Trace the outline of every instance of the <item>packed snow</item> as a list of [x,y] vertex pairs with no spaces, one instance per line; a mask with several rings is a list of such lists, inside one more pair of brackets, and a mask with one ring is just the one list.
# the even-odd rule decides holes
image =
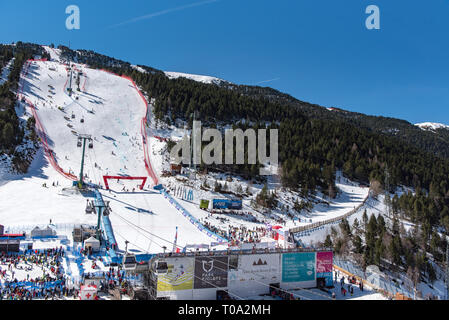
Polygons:
[[166,76],[170,78],[170,79],[185,78],[199,82],[200,82],[208,84],[219,84],[226,81],[221,79],[214,77],[202,75],[197,75],[184,73],[176,72],[165,72]]
[[425,123],[419,123],[414,125],[417,126],[424,130],[428,130],[445,129],[449,129],[449,125],[447,125],[439,123],[427,122],[423,122]]
[[[75,81],[77,72],[74,72],[72,82],[73,93],[70,97],[64,89],[68,84],[68,72],[64,64],[59,63],[58,50],[48,49],[52,57],[51,61],[35,61],[30,64],[29,73],[23,81],[23,95],[35,105],[37,115],[44,128],[47,139],[59,166],[66,172],[78,175],[81,159],[81,148],[77,148],[77,134],[91,134],[93,139],[93,149],[86,147],[86,154],[84,166],[85,180],[103,186],[103,175],[146,177],[141,130],[141,119],[145,117],[146,107],[138,93],[129,80],[103,71],[95,70],[76,64],[74,69],[81,72],[80,87],[86,89],[78,91]],[[215,240],[198,229],[160,194],[152,190],[151,178],[143,191],[138,189],[138,182],[111,181],[111,192],[103,191],[105,200],[111,201],[112,212],[110,217],[119,247],[124,249],[126,239],[130,242],[128,248],[137,252],[162,252],[164,246],[171,250],[170,242],[174,241],[176,229],[178,227],[178,246],[184,246],[188,244],[203,243],[209,244]],[[28,174],[21,176],[4,173],[0,189],[3,199],[8,199],[0,203],[1,223],[11,227],[49,222],[56,224],[85,224],[96,225],[96,216],[85,214],[86,198],[77,193],[71,192],[72,182],[59,175],[49,163],[41,149],[35,158]],[[28,107],[24,119],[32,114]]]
[[3,69],[1,73],[0,80],[0,85],[3,85],[8,79],[11,68],[14,62],[14,58],[13,57]]

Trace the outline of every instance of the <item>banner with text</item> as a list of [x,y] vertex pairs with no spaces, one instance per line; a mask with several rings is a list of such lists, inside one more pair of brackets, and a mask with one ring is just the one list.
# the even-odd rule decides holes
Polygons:
[[214,288],[220,288],[227,287],[228,277],[228,256],[224,257],[195,257],[195,272],[194,287],[195,289]]
[[300,282],[311,281],[315,280],[316,274],[316,252],[299,252],[297,253],[284,253],[282,256],[282,282]]

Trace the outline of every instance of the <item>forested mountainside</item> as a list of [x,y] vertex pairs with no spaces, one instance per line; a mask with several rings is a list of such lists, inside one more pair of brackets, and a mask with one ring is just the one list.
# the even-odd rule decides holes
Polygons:
[[[335,170],[340,169],[350,178],[367,183],[373,180],[384,181],[385,165],[389,166],[392,187],[401,184],[414,187],[419,187],[429,190],[431,183],[442,185],[440,194],[445,196],[447,192],[449,167],[448,160],[435,154],[432,148],[445,141],[445,136],[422,130],[402,120],[368,116],[342,111],[330,111],[325,108],[303,102],[269,88],[238,86],[226,82],[224,86],[202,83],[183,78],[170,79],[162,72],[155,69],[142,66],[146,73],[141,72],[132,67],[129,63],[103,56],[90,51],[73,51],[61,46],[63,56],[99,68],[107,68],[117,73],[129,75],[135,79],[137,84],[156,101],[154,112],[157,118],[172,123],[176,118],[191,121],[190,117],[194,110],[198,111],[197,118],[203,121],[204,126],[216,124],[233,124],[240,127],[251,126],[257,128],[269,126],[280,129],[280,148],[279,152],[282,169],[281,175],[284,186],[292,188],[301,188],[303,192],[313,192],[318,186],[325,190],[332,189]],[[250,166],[241,166],[233,168],[239,174],[252,175],[256,174],[256,170]],[[393,128],[398,129],[400,133],[394,134]],[[409,142],[400,137],[408,136]],[[415,144],[415,139],[421,142]]]
[[329,120],[338,119],[346,121],[358,127],[366,129],[374,132],[396,137],[407,143],[445,158],[449,158],[449,130],[443,129],[438,129],[433,132],[429,131],[424,131],[418,127],[404,120],[380,116],[372,116],[344,110],[331,106],[325,107],[301,101],[291,96],[270,88],[229,85],[239,92],[246,95],[257,98],[262,98],[296,107],[310,117],[320,119]]
[[2,68],[2,70],[13,57],[12,47],[8,45],[4,45],[0,44],[0,68]]
[[[16,93],[21,71],[25,62],[34,56],[49,57],[43,48],[37,45],[19,42],[14,45],[2,45],[0,48],[0,63],[3,68],[14,57],[14,62],[11,67],[8,78],[0,87],[0,155],[5,154],[13,156],[13,163],[18,165],[17,168],[22,168],[20,171],[26,170],[27,166],[19,165],[23,160],[19,152],[16,151],[16,147],[22,142],[24,135],[24,128],[20,126],[19,119],[16,113],[15,108],[17,100]],[[32,119],[28,125],[33,126]]]

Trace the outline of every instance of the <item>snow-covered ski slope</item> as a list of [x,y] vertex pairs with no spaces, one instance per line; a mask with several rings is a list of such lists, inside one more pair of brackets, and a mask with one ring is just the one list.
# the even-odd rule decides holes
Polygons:
[[14,62],[14,58],[13,57],[3,69],[0,76],[0,85],[3,85],[8,79],[9,74],[12,66]]
[[171,79],[184,78],[207,84],[219,84],[226,81],[223,80],[218,78],[209,76],[201,75],[197,75],[184,73],[176,72],[165,72],[165,75]]
[[[59,166],[67,170],[78,171],[80,166],[81,153],[77,146],[77,134],[92,134],[94,149],[87,148],[85,172],[93,183],[100,183],[103,175],[119,175],[142,176],[147,176],[144,164],[140,122],[146,111],[145,107],[136,91],[129,81],[120,77],[109,74],[103,71],[82,68],[81,87],[86,83],[89,87],[88,92],[77,92],[76,88],[75,79],[71,80],[74,93],[71,98],[65,91],[67,76],[66,66],[55,62],[31,62],[29,69],[29,78],[24,81],[23,88],[23,95],[32,102],[36,108],[38,117],[45,130],[50,146],[54,153]],[[95,169],[95,163],[101,167]]]
[[[79,64],[75,64],[75,69],[82,72],[79,92],[77,88],[75,71],[72,80],[73,96],[69,96],[64,88],[69,85],[67,66],[58,62],[59,58],[57,50],[46,49],[52,54],[52,61],[30,61],[27,74],[23,76],[20,92],[29,104],[27,110],[29,115],[34,114],[41,126],[39,136],[46,138],[50,152],[44,153],[40,151],[39,157],[34,161],[29,174],[21,178],[14,177],[6,178],[1,185],[0,223],[6,226],[13,225],[29,225],[35,223],[48,223],[50,218],[55,223],[95,223],[96,217],[84,214],[86,199],[76,194],[61,193],[61,188],[72,186],[72,181],[55,169],[56,165],[66,173],[78,175],[81,163],[82,148],[77,148],[77,134],[90,134],[94,140],[92,149],[87,148],[84,166],[85,180],[97,184],[103,185],[102,175],[149,177],[149,173],[145,166],[144,142],[153,138],[143,139],[142,130],[142,119],[146,117],[146,105],[131,81],[104,71],[91,69]],[[152,190],[148,182],[143,192],[137,189],[138,182],[120,181],[113,180],[110,184],[112,192],[102,191],[105,200],[111,201],[112,212],[110,217],[119,247],[125,249],[125,239],[129,241],[128,249],[144,252],[162,252],[164,246],[171,250],[170,241],[174,241],[176,229],[178,226],[178,245],[210,243],[215,240],[199,230],[160,194]],[[58,182],[58,187],[52,187],[53,182]],[[57,164],[52,163],[51,154]],[[47,188],[42,187],[43,183],[47,183]]]

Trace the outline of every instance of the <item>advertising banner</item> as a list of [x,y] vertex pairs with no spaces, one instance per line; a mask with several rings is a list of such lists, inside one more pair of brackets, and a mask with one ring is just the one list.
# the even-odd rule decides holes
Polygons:
[[315,267],[316,267],[316,252],[301,252],[297,253],[286,253],[282,254],[282,282],[297,282],[314,281],[316,273]]
[[223,287],[227,287],[228,281],[228,257],[215,257],[195,257],[195,271],[194,288],[199,289]]
[[216,209],[231,209],[238,210],[242,209],[242,200],[238,200],[220,199],[213,199],[213,208]]
[[317,262],[316,271],[318,273],[325,273],[332,272],[333,266],[333,252],[329,251],[331,252],[317,252],[316,257]]
[[200,203],[200,209],[205,209],[206,211],[209,207],[209,200],[201,200]]
[[225,199],[213,199],[213,208],[216,209],[227,209],[229,205],[229,200]]
[[333,277],[332,273],[333,267],[333,252],[329,251],[331,252],[317,252],[317,265],[316,270],[317,274],[317,278],[324,278],[325,280],[325,285],[328,286],[332,286],[333,284]]
[[242,209],[242,200],[231,200],[229,203],[229,209],[239,210]]
[[265,280],[270,283],[280,282],[280,254],[252,254],[250,255],[242,255],[239,257],[238,270],[240,281],[253,280]]
[[163,275],[158,275],[158,279],[157,286],[158,294],[165,292],[184,290],[188,290],[193,289],[194,261],[194,257],[185,257],[181,258],[175,258],[167,259],[168,269],[167,274]]

